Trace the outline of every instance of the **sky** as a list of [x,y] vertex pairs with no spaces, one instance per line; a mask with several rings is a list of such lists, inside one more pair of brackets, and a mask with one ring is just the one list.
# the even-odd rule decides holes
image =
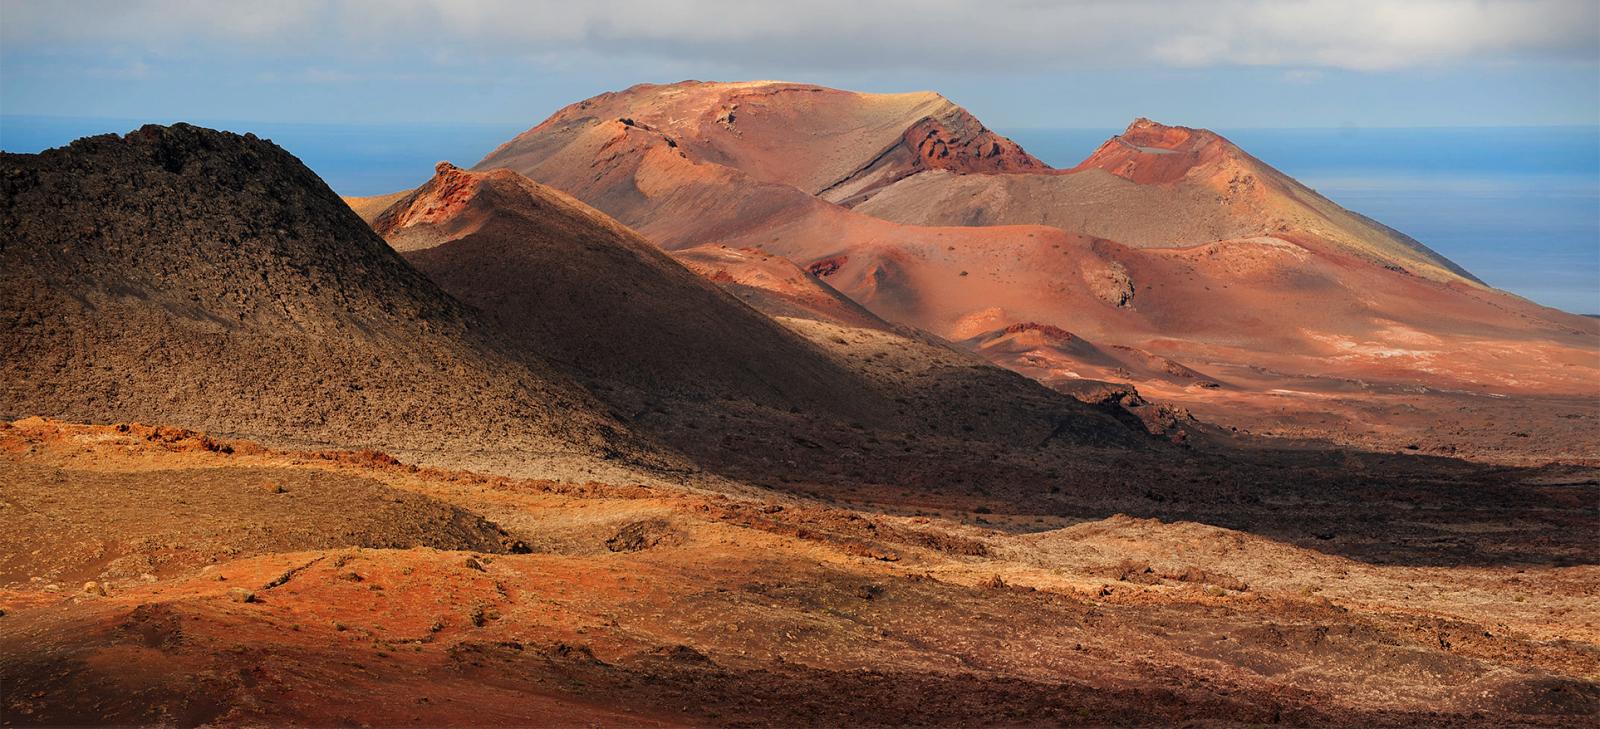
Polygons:
[[1600,123],[1600,3],[1593,0],[1216,0],[1049,1],[1045,0],[818,0],[775,2],[709,0],[544,1],[540,0],[277,0],[270,2],[155,0],[44,2],[0,0],[0,115],[332,123],[534,124],[567,103],[641,82],[775,78],[867,91],[938,90],[997,128],[1118,128],[1139,115],[1191,126],[1238,128],[1579,125]]
[[33,152],[88,135],[181,121],[270,137],[296,154],[343,194],[377,194],[418,184],[441,158],[469,166],[500,142],[573,102],[644,81],[781,79],[870,92],[938,91],[1055,164],[1069,166],[1135,117],[1220,130],[1252,152],[1349,207],[1409,232],[1497,286],[1570,311],[1600,313],[1600,0],[498,0],[0,0],[0,149]]

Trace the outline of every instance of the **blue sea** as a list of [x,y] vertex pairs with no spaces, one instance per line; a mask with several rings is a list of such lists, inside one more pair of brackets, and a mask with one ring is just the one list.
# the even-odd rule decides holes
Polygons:
[[[1577,313],[1600,314],[1600,127],[1541,127],[1533,128],[1345,129],[1218,129],[1243,148],[1337,202],[1411,235],[1491,284],[1541,303]],[[427,179],[440,159],[467,166],[533,123],[466,125],[339,125],[190,120],[198,124],[268,137],[299,157],[342,195],[381,194],[414,186]],[[149,120],[0,116],[0,150],[34,153],[91,134],[128,131]],[[1118,129],[1012,129],[1002,131],[1052,166],[1072,167]]]

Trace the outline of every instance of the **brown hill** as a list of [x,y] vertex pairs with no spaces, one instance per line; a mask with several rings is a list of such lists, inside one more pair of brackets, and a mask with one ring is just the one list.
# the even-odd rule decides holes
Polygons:
[[498,464],[520,471],[574,468],[631,447],[625,434],[584,390],[542,363],[505,348],[494,331],[401,259],[301,162],[268,141],[181,125],[90,138],[40,154],[3,156],[3,234],[0,244],[0,384],[0,413],[16,416],[35,414],[99,422],[126,420],[170,423],[286,443],[373,447],[458,463]]
[[453,296],[485,312],[506,332],[584,381],[629,388],[634,400],[655,402],[665,398],[739,399],[786,410],[798,407],[863,418],[884,407],[879,395],[856,381],[850,372],[790,332],[693,273],[620,223],[567,195],[504,169],[477,174],[440,162],[435,177],[376,216],[373,227],[412,264]]

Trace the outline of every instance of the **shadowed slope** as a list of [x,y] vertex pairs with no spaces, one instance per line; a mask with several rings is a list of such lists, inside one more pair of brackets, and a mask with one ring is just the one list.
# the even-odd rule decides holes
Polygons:
[[885,403],[844,368],[786,330],[688,270],[629,229],[571,197],[504,169],[475,174],[441,162],[433,179],[377,216],[373,227],[420,270],[458,298],[486,312],[507,332],[583,379],[627,386],[646,402],[675,397],[737,398],[776,408],[804,407],[850,417],[867,417]]
[[91,138],[37,155],[4,155],[3,237],[0,241],[0,372],[0,412],[104,421],[133,419],[180,424],[281,442],[374,446],[459,463],[515,453],[520,468],[554,467],[557,462],[582,462],[629,446],[587,393],[540,362],[503,350],[491,330],[404,262],[299,161],[269,142],[182,125]]

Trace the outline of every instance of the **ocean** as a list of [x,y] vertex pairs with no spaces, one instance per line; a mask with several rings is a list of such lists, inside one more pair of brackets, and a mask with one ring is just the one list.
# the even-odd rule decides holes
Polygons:
[[[1600,314],[1600,128],[1586,127],[1390,129],[1218,129],[1241,147],[1342,205],[1411,235],[1498,288],[1574,313]],[[466,167],[532,124],[430,125],[343,125],[194,120],[196,124],[268,137],[299,157],[342,195],[372,195],[412,187],[429,178],[434,164],[444,159]],[[33,153],[86,135],[130,131],[143,121],[118,119],[0,116],[0,150]],[[1054,167],[1073,167],[1118,129],[1002,129],[1005,134]]]

